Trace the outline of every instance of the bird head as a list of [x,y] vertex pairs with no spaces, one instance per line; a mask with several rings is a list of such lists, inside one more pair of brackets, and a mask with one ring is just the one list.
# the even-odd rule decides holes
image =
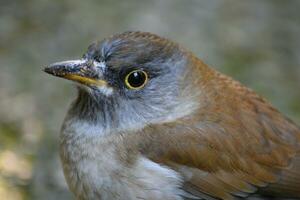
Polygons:
[[45,72],[77,83],[79,91],[79,96],[71,108],[72,115],[76,115],[80,118],[91,118],[88,120],[97,121],[101,120],[105,123],[114,123],[115,127],[124,127],[128,129],[130,124],[135,127],[151,123],[158,123],[172,120],[190,113],[195,107],[196,101],[193,100],[196,95],[196,91],[192,91],[192,84],[196,81],[190,80],[194,75],[188,59],[189,53],[184,50],[178,45],[168,40],[153,34],[140,32],[125,32],[125,33],[114,35],[100,42],[96,42],[89,46],[87,51],[81,59],[59,62],[52,64],[44,69]]

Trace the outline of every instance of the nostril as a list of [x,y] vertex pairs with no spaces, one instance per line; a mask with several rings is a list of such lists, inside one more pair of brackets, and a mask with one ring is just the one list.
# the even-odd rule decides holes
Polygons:
[[96,61],[99,62],[103,61],[103,57],[100,55],[96,55],[92,58]]

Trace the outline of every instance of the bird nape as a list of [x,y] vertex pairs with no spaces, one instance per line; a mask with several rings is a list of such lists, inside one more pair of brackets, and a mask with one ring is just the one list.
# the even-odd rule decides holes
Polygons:
[[55,63],[45,68],[45,72],[75,82],[78,89],[78,95],[70,107],[63,124],[60,136],[60,154],[65,176],[70,189],[78,199],[126,200],[141,199],[153,200],[214,199],[300,199],[300,128],[254,92],[239,83],[209,67],[192,53],[172,41],[150,33],[140,32],[125,32],[91,44],[82,59]]

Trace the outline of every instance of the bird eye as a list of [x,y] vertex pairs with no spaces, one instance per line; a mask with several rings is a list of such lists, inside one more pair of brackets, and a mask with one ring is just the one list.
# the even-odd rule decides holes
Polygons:
[[146,72],[141,70],[134,70],[127,74],[125,78],[125,82],[126,86],[130,89],[140,89],[144,87],[148,80],[148,76]]

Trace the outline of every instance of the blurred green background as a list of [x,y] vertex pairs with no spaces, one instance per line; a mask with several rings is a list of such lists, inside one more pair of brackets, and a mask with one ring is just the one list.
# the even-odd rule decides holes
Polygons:
[[232,76],[268,99],[278,108],[297,123],[300,123],[300,0],[254,0],[250,1],[230,0],[151,0],[147,1],[135,0],[128,1],[80,0],[0,0],[0,139],[0,200],[47,199],[72,199],[63,177],[58,156],[58,136],[60,127],[68,106],[76,93],[71,84],[63,80],[51,77],[41,71],[42,67],[52,62],[81,57],[91,41],[99,40],[112,34],[129,30],[139,30],[153,32],[171,39],[190,49],[207,63],[222,72]]

